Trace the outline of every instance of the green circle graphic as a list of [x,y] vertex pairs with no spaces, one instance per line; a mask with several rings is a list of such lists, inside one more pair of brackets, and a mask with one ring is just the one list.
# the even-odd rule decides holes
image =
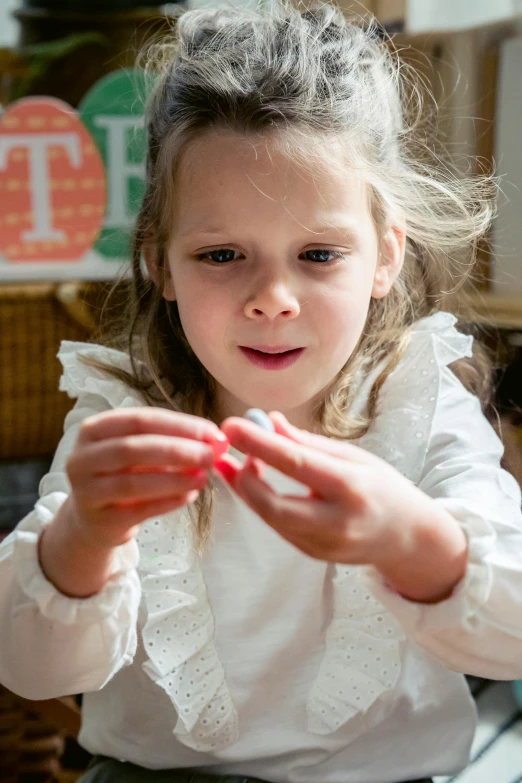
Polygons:
[[142,202],[145,186],[146,136],[144,124],[145,114],[145,103],[152,80],[143,70],[126,68],[110,73],[95,84],[83,99],[79,107],[79,117],[91,134],[100,152],[105,166],[107,178],[107,205],[104,223],[94,247],[104,258],[120,260],[129,257],[132,228]]

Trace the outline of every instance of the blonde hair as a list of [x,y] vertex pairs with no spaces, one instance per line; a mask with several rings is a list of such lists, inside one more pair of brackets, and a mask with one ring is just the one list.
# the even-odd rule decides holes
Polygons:
[[[335,6],[322,4],[302,9],[284,0],[276,0],[263,10],[218,9],[180,12],[173,35],[154,44],[147,52],[146,67],[156,82],[147,106],[148,159],[145,196],[136,223],[132,246],[133,288],[125,325],[111,343],[129,351],[135,374],[104,368],[141,391],[148,404],[157,404],[159,391],[168,403],[193,414],[213,419],[214,381],[195,356],[183,332],[176,304],[162,298],[162,285],[144,277],[140,263],[145,242],[154,244],[160,277],[166,274],[166,254],[176,197],[176,171],[187,143],[210,131],[223,130],[245,135],[269,136],[292,157],[299,159],[299,150],[306,147],[305,165],[311,165],[310,148],[316,148],[316,161],[328,161],[329,140],[344,144],[353,165],[360,166],[368,185],[376,226],[381,231],[394,213],[405,216],[407,245],[404,267],[388,296],[371,300],[365,328],[357,346],[316,411],[317,428],[330,437],[348,439],[361,436],[371,423],[379,390],[406,347],[410,325],[437,309],[445,289],[472,271],[478,242],[492,220],[493,181],[482,177],[459,178],[433,149],[421,122],[421,87],[390,45],[380,39],[374,21],[349,21]],[[389,361],[371,390],[367,413],[356,418],[349,412],[356,378],[363,377],[385,358]],[[203,544],[210,529],[211,499],[208,491],[199,498],[198,539]],[[136,358],[146,362],[152,382],[137,371]]]

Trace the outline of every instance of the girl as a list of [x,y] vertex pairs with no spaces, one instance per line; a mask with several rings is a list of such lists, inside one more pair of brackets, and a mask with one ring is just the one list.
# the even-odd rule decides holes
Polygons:
[[[466,763],[476,717],[462,672],[493,678],[522,677],[522,542],[519,489],[499,465],[502,445],[482,413],[479,399],[458,378],[473,375],[472,339],[457,331],[453,315],[435,310],[452,258],[468,263],[492,213],[485,182],[460,182],[429,163],[409,131],[406,107],[411,104],[395,60],[371,31],[350,23],[328,5],[304,11],[278,4],[266,12],[186,12],[179,19],[176,44],[160,44],[159,80],[149,104],[147,190],[135,233],[133,310],[119,348],[65,342],[59,355],[64,367],[61,388],[77,399],[49,474],[41,482],[41,500],[0,548],[1,682],[31,700],[84,692],[81,743],[95,756],[83,782],[261,780],[277,783],[394,783],[458,772]],[[274,434],[240,418],[252,406],[273,411]],[[150,275],[140,271],[142,253]]]

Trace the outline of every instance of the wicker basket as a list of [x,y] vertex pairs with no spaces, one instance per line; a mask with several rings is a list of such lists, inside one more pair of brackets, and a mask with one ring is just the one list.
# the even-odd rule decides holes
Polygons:
[[88,340],[96,328],[99,301],[107,284],[48,284],[44,285],[0,285],[0,460],[28,459],[52,455],[62,434],[64,418],[74,402],[58,389],[61,367],[56,357],[61,340]]
[[0,780],[4,783],[18,783],[19,779],[18,773],[21,754],[20,745],[25,731],[24,718],[24,712],[17,698],[0,685]]
[[[0,782],[5,783],[58,783],[62,778],[62,770],[60,760],[64,753],[66,730],[62,729],[53,712],[48,717],[49,707],[53,705],[53,701],[32,702],[22,699],[0,685]],[[44,704],[47,709],[40,710],[40,704]]]

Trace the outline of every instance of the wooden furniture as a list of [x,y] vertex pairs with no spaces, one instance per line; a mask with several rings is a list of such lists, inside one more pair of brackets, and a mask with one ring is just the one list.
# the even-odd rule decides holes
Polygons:
[[80,727],[80,710],[73,698],[55,699],[38,702],[32,702],[19,697],[0,686],[0,780],[4,783],[59,783],[67,778],[72,781],[73,775],[64,776],[60,762],[65,746],[66,735],[76,737]]

